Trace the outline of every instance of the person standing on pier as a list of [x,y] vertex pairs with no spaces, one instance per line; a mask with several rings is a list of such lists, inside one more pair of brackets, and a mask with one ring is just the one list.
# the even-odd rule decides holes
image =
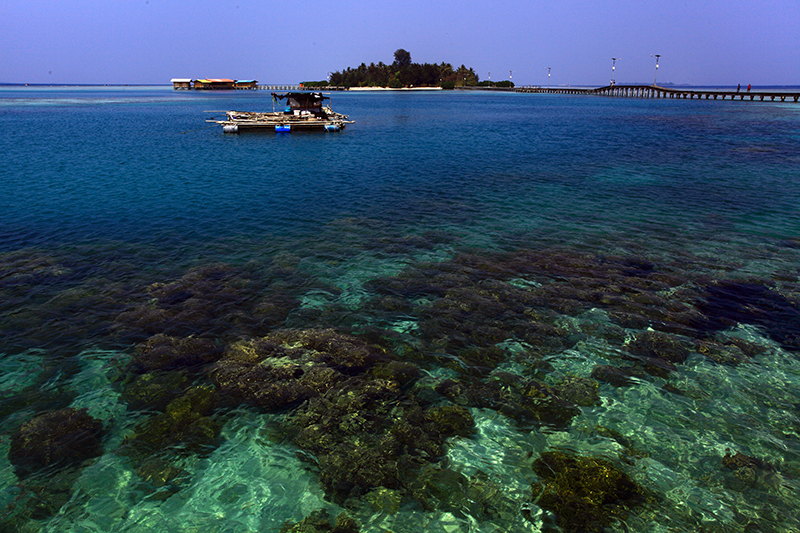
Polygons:
[[735,92],[739,93],[741,88],[741,84],[738,84],[737,87],[737,91]]
[[748,84],[747,91],[749,93],[751,89],[751,84]]

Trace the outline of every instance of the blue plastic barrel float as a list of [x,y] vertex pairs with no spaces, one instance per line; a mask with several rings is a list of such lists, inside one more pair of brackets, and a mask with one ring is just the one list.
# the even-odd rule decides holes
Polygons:
[[325,127],[325,131],[335,132],[340,130],[340,126],[337,124],[326,124]]
[[279,124],[275,126],[275,131],[278,132],[289,132],[292,130],[291,129],[290,125],[286,124]]

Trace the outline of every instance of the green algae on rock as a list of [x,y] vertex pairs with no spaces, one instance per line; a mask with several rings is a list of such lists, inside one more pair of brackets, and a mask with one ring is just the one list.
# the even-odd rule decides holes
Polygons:
[[128,376],[122,386],[121,399],[128,403],[129,409],[134,410],[142,409],[163,411],[172,400],[181,395],[191,382],[188,373],[184,371],[175,371],[161,372],[148,372],[143,374]]
[[659,359],[675,364],[681,363],[685,362],[689,355],[688,349],[675,337],[665,333],[656,331],[645,331],[636,335],[635,339],[627,346],[629,351],[634,355]]
[[590,407],[600,404],[599,387],[599,382],[593,379],[579,376],[568,376],[557,383],[554,388],[555,394],[559,398],[583,407]]
[[297,523],[289,521],[283,524],[279,533],[359,533],[360,528],[356,520],[344,513],[340,513],[336,518],[332,526],[329,513],[325,508],[314,511]]
[[298,403],[323,393],[347,378],[348,374],[364,370],[374,359],[375,349],[353,337],[336,333],[331,330],[310,330],[294,331],[280,330],[262,338],[243,340],[232,345],[210,371],[210,376],[228,402],[245,402],[265,410],[275,409]]
[[222,352],[215,342],[209,339],[191,337],[185,338],[172,337],[162,334],[157,334],[137,346],[133,356],[132,363],[137,369],[143,372],[149,372],[155,370],[169,370],[183,368],[193,368],[213,362],[218,359]]
[[135,427],[133,434],[127,436],[122,446],[118,451],[122,454],[139,458],[145,458],[155,453],[161,453],[168,450],[178,454],[203,454],[216,447],[220,426],[211,416],[217,402],[217,394],[212,386],[197,386],[189,389],[182,395],[171,401],[166,407],[165,411],[146,419]]
[[473,379],[464,379],[458,380],[446,379],[436,385],[437,392],[459,405],[493,409],[511,418],[524,427],[529,424],[539,426],[566,427],[576,415],[580,414],[580,409],[573,403],[560,397],[556,390],[544,383],[535,380],[521,381],[517,379],[506,381],[495,379],[484,381]]
[[644,489],[611,462],[603,458],[577,456],[558,451],[543,452],[533,464],[533,470],[543,481],[532,485],[534,503],[555,514],[557,523],[566,533],[593,532],[600,532],[615,520],[624,518],[631,508],[644,502],[646,498]]
[[461,406],[445,405],[423,409],[414,399],[401,391],[397,382],[375,379],[354,377],[324,394],[309,400],[294,413],[289,422],[295,433],[293,440],[297,446],[312,455],[320,470],[320,481],[331,499],[339,503],[350,502],[379,487],[402,491],[405,500],[410,497],[409,490],[423,465],[437,461],[444,453],[445,440],[451,437],[471,435],[474,430],[474,422],[468,411]]
[[77,465],[102,453],[103,424],[89,415],[87,409],[66,408],[42,414],[23,424],[12,437],[8,457],[19,477],[26,477],[39,470],[50,467],[61,467]]

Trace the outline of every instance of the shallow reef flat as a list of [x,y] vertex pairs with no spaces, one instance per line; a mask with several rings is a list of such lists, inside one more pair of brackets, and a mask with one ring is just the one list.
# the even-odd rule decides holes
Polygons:
[[[772,532],[797,522],[791,510],[800,462],[791,438],[798,428],[795,395],[800,345],[800,283],[784,271],[768,276],[725,275],[737,269],[686,253],[669,262],[558,247],[491,252],[463,251],[444,261],[422,261],[361,283],[359,306],[343,293],[341,280],[322,280],[283,255],[267,263],[199,265],[169,279],[146,281],[142,273],[127,273],[125,284],[110,284],[103,269],[88,270],[58,254],[7,254],[2,257],[3,334],[17,343],[19,355],[8,354],[3,362],[14,379],[3,380],[3,430],[11,436],[4,476],[17,486],[3,491],[5,527],[56,527],[81,523],[103,506],[75,496],[110,474],[118,488],[113,500],[120,513],[107,524],[173,525],[161,510],[220,498],[239,511],[218,511],[243,524],[276,523],[268,502],[257,498],[253,483],[272,487],[274,479],[302,480],[302,501],[281,500],[281,509],[299,518],[278,523],[282,531],[411,531],[423,525],[429,530],[590,531],[685,524],[701,527],[713,516],[731,531],[745,531],[771,511]],[[43,349],[30,348],[44,324],[59,331]],[[208,486],[208,471],[223,468],[222,457],[234,468],[221,474],[226,488]],[[63,342],[66,335],[92,337],[85,347]],[[439,243],[414,239],[411,245],[424,254]],[[19,320],[19,300],[25,300],[25,322]],[[310,306],[307,295],[327,295]],[[378,247],[397,248],[385,238]],[[87,381],[100,387],[88,394]],[[130,522],[140,512],[150,518]]]

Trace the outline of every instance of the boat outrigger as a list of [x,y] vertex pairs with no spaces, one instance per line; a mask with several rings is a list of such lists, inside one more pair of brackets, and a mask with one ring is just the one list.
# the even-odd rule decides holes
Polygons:
[[347,116],[333,111],[329,103],[324,105],[324,101],[331,99],[318,92],[293,92],[280,95],[273,92],[273,110],[276,102],[286,99],[285,111],[256,112],[227,111],[225,120],[216,120],[212,119],[207,121],[222,125],[224,133],[234,133],[242,131],[259,130],[273,130],[279,132],[287,132],[297,130],[310,130],[339,131],[349,124],[355,123]]

